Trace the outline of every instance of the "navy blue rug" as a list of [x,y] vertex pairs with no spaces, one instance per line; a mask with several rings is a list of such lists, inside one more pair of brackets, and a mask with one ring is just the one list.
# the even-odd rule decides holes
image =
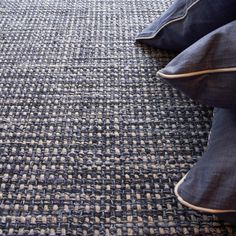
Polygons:
[[168,7],[172,1],[156,0],[2,0],[0,4],[0,235],[167,235],[234,235],[233,227],[211,215],[202,214],[189,210],[178,203],[174,193],[174,186],[200,157],[206,145],[211,122],[211,109],[197,105],[170,87],[162,83],[156,76],[157,71],[169,61],[173,55],[134,44],[135,35],[147,24]]

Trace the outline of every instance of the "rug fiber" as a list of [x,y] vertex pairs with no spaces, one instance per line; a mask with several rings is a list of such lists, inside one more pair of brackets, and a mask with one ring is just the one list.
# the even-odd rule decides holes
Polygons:
[[0,235],[185,235],[234,235],[234,228],[218,220],[215,216],[202,214],[188,209],[178,203],[174,194],[174,186],[178,181],[200,157],[206,145],[211,122],[211,110],[194,103],[175,90],[160,81],[155,74],[174,56],[166,52],[155,50],[134,44],[135,35],[147,24],[167,8],[171,4],[170,0],[1,0],[0,4]]

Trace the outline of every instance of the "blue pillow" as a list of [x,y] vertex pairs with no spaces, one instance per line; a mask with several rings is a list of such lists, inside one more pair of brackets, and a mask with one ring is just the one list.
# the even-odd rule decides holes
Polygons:
[[198,101],[203,104],[215,107],[232,108],[236,108],[236,21],[233,21],[225,25],[208,34],[189,47],[177,56],[163,69],[158,72],[160,77],[171,85],[185,93],[189,97]]
[[182,51],[196,41],[208,33],[227,23],[236,19],[236,0],[177,0],[163,15],[155,20],[140,33],[136,36],[136,41],[138,41],[156,48],[170,50],[178,52]]
[[224,109],[215,107],[212,127],[207,148],[202,158],[198,161],[181,181],[175,186],[175,193],[181,203],[192,209],[210,213],[219,214],[220,217],[224,216],[226,220],[230,221],[232,223],[236,223],[236,218],[229,218],[235,216],[236,216],[236,170],[235,172],[236,164],[236,110]]

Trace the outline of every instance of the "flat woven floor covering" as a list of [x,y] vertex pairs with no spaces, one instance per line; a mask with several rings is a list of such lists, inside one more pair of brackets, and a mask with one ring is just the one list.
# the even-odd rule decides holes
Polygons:
[[200,157],[206,145],[211,122],[211,109],[194,103],[175,90],[160,81],[155,74],[174,56],[165,52],[133,44],[137,33],[171,4],[171,0],[4,0],[0,0],[0,235],[80,235],[85,236],[118,235],[182,235],[236,235],[235,228],[211,215],[202,214],[188,209],[179,203],[174,195],[174,186]]

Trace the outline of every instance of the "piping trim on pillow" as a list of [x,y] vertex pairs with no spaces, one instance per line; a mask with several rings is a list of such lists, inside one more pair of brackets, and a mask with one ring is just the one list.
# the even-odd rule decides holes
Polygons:
[[193,72],[179,74],[175,74],[171,75],[172,74],[166,74],[160,71],[157,72],[158,75],[164,78],[171,79],[182,78],[191,77],[199,75],[214,73],[218,73],[231,72],[236,72],[236,67],[231,67],[233,68],[229,68],[213,69],[205,70]]
[[143,39],[151,39],[155,37],[162,29],[170,24],[174,23],[183,19],[187,16],[189,10],[196,4],[200,1],[202,0],[198,0],[196,1],[189,6],[186,10],[185,14],[182,16],[178,18],[174,19],[170,21],[169,21],[159,28],[155,33],[150,36],[136,37],[136,40]]
[[217,214],[224,213],[229,213],[236,212],[236,210],[222,210],[214,209],[199,207],[190,203],[186,201],[179,195],[178,190],[179,186],[183,183],[188,173],[177,183],[174,190],[176,197],[177,195],[177,199],[184,205],[189,208],[199,211],[210,213],[216,214],[219,213]]

